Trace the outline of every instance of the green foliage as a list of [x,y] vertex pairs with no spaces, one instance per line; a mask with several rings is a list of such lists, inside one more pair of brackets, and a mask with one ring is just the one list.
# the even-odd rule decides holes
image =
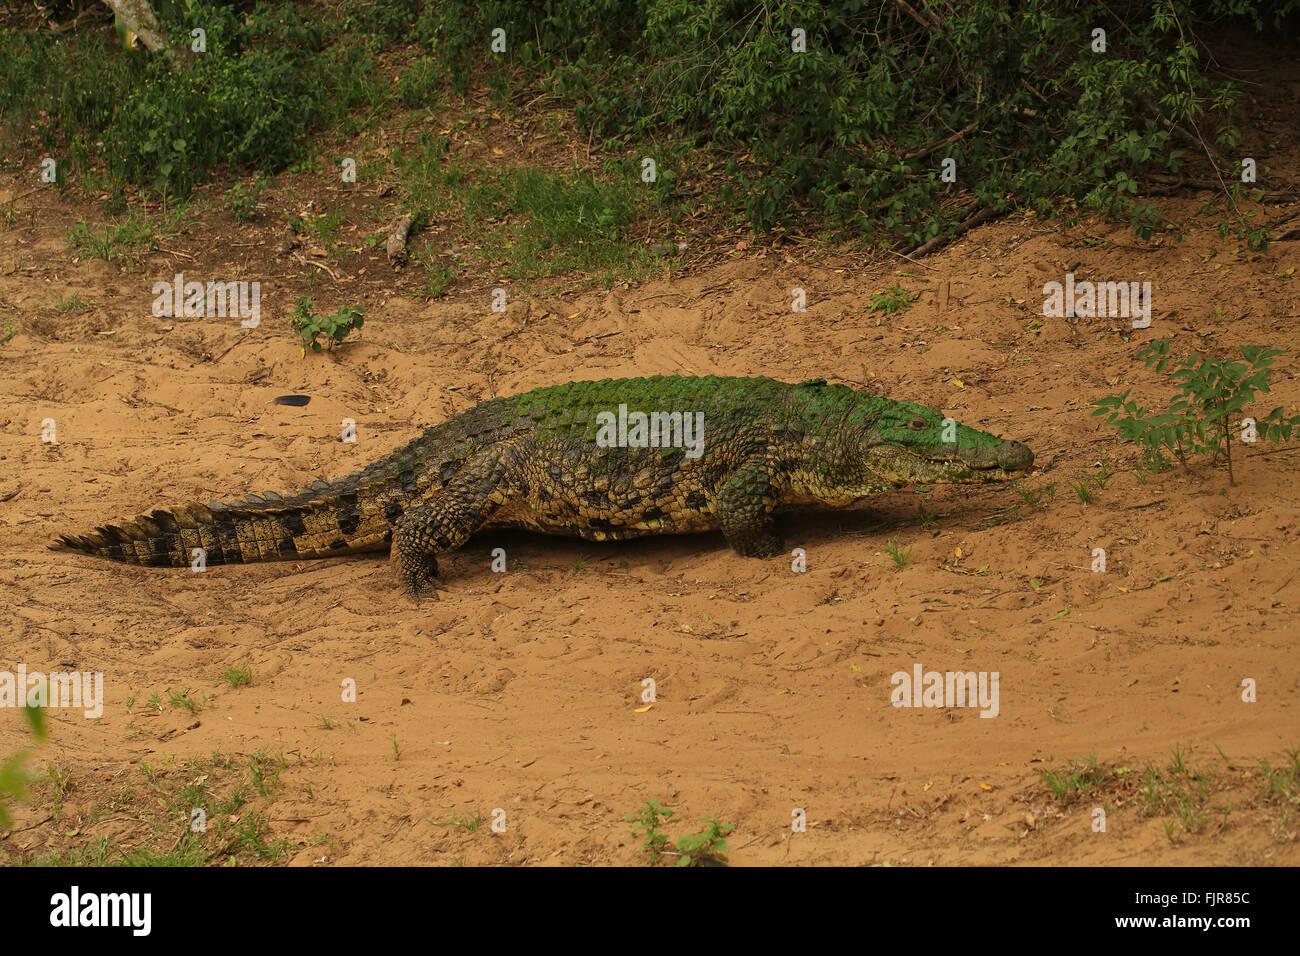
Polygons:
[[398,98],[405,106],[429,108],[435,106],[442,84],[446,82],[445,74],[438,61],[430,57],[421,57],[408,66],[400,75],[398,86]]
[[186,210],[184,206],[175,206],[156,218],[133,210],[126,215],[110,221],[101,230],[93,229],[85,219],[68,228],[68,240],[71,248],[77,256],[98,258],[108,261],[136,261],[155,249],[160,238],[183,230],[186,224]]
[[728,845],[725,837],[734,830],[735,824],[722,824],[714,817],[701,818],[706,825],[705,830],[699,833],[686,835],[679,838],[676,845],[677,850],[681,855],[677,863],[678,867],[697,866],[706,859],[726,864]]
[[1287,761],[1275,770],[1267,759],[1261,762],[1260,776],[1263,798],[1272,802],[1287,804],[1291,807],[1300,809],[1300,748],[1293,748],[1286,752]]
[[322,348],[317,336],[325,335],[327,348],[332,349],[335,344],[342,342],[351,331],[362,328],[364,312],[356,306],[342,306],[336,313],[326,316],[313,315],[310,311],[311,299],[305,296],[298,299],[290,320],[291,328],[301,338],[304,358],[309,347],[313,352],[320,352]]
[[[1107,5],[1028,0],[1012,8],[993,2],[911,4],[787,0],[779,3],[739,4],[724,0],[651,0],[635,6],[613,0],[560,0],[542,5],[523,0],[447,0],[411,14],[399,35],[430,44],[461,89],[486,70],[489,85],[520,72],[546,70],[545,84],[574,103],[578,122],[606,147],[652,141],[666,130],[729,155],[728,188],[754,228],[769,229],[802,212],[873,239],[917,245],[948,231],[977,208],[1023,207],[1045,216],[1069,200],[1127,217],[1140,235],[1150,236],[1160,220],[1158,209],[1135,198],[1145,171],[1180,168],[1189,158],[1174,147],[1172,127],[1196,131],[1230,110],[1238,94],[1236,86],[1212,76],[1201,39],[1229,20],[1258,30],[1275,29],[1300,9],[1296,0],[1133,0]],[[1230,147],[1241,133],[1229,125],[1204,130],[1203,138]],[[485,53],[493,27],[504,28],[510,51],[496,56]],[[956,161],[956,184],[939,178],[943,159]],[[1093,29],[1107,30],[1107,50],[1093,51]],[[795,29],[806,31],[806,53],[792,50]]]
[[[662,212],[658,194],[640,187],[630,163],[601,175],[575,170],[560,172],[530,168],[506,168],[464,165],[450,156],[450,139],[424,130],[412,148],[396,153],[395,160],[407,188],[407,204],[418,224],[455,218],[464,228],[464,233],[489,259],[488,267],[513,279],[561,275],[576,270],[611,277],[643,274],[653,268],[652,257],[644,243],[632,239],[632,224]],[[430,273],[427,295],[436,299],[449,285],[451,275],[424,257]]]
[[637,813],[624,817],[625,821],[634,823],[631,831],[634,836],[643,837],[642,848],[647,857],[647,864],[652,865],[656,864],[669,845],[669,837],[661,831],[662,824],[673,817],[673,811],[654,800],[649,800]]
[[[1273,361],[1287,350],[1255,346],[1241,346],[1239,350],[1244,362],[1195,353],[1175,362],[1170,353],[1170,340],[1164,337],[1143,347],[1136,356],[1174,382],[1177,394],[1164,413],[1156,413],[1130,397],[1132,389],[1094,401],[1093,417],[1101,416],[1144,452],[1146,468],[1154,473],[1172,463],[1172,455],[1190,472],[1192,458],[1209,457],[1211,466],[1222,458],[1227,466],[1230,483],[1236,483],[1232,463],[1232,446],[1245,431],[1239,415],[1259,395],[1268,395]],[[1300,415],[1286,416],[1279,406],[1254,421],[1256,440],[1287,441],[1300,426]]]
[[707,827],[699,833],[684,835],[678,839],[674,847],[669,838],[661,829],[664,823],[673,817],[673,811],[656,800],[649,800],[637,813],[624,817],[625,820],[634,824],[631,831],[634,836],[643,838],[642,849],[646,856],[648,865],[657,865],[665,854],[674,853],[680,855],[676,866],[697,866],[706,860],[725,863],[728,846],[725,837],[734,830],[734,824],[722,824],[714,817],[701,818]]
[[1067,803],[1079,796],[1084,796],[1091,793],[1108,781],[1109,773],[1097,765],[1097,756],[1094,752],[1086,761],[1071,761],[1069,767],[1062,772],[1050,771],[1042,771],[1042,780],[1059,802]]
[[249,14],[231,4],[193,2],[159,7],[160,20],[175,42],[189,48],[189,30],[199,26],[206,32],[207,52],[186,57],[183,65],[174,69],[166,57],[125,50],[90,30],[58,35],[0,30],[0,110],[14,130],[71,165],[83,167],[95,158],[106,164],[112,179],[184,195],[214,167],[225,162],[276,173],[304,156],[308,132],[342,118],[349,109],[374,102],[373,63],[368,48],[344,38],[326,48],[327,30],[311,10],[292,4],[259,3]]
[[258,178],[247,188],[241,183],[236,183],[226,192],[223,202],[224,207],[238,220],[242,222],[250,222],[255,218],[258,199],[264,191],[267,184],[266,180]]
[[[1187,766],[1182,752],[1175,748],[1169,768],[1149,766],[1143,771],[1138,793],[1141,812],[1144,816],[1168,815],[1176,817],[1185,833],[1200,833],[1210,823],[1206,808],[1213,789],[1214,777],[1211,773],[1193,771]],[[1172,820],[1166,827],[1166,832],[1173,843]]]
[[[196,26],[206,30],[208,50],[175,69],[166,57],[122,49],[111,36],[84,29],[67,33],[0,31],[0,110],[14,131],[61,159],[60,176],[99,157],[116,180],[181,194],[223,162],[275,173],[303,160],[311,132],[337,124],[345,133],[363,127],[395,96],[410,107],[428,107],[446,84],[464,93],[474,83],[513,103],[528,86],[572,109],[583,132],[608,152],[656,157],[663,171],[650,191],[663,203],[696,168],[668,168],[662,136],[683,150],[687,167],[714,156],[723,179],[713,195],[763,231],[801,218],[876,242],[914,246],[948,233],[977,210],[1018,208],[1046,216],[1078,203],[1125,218],[1146,238],[1162,225],[1159,207],[1137,197],[1148,173],[1208,161],[1214,144],[1231,156],[1242,135],[1228,120],[1240,89],[1221,75],[1202,39],[1239,26],[1277,38],[1293,34],[1300,0],[1121,0],[1114,4],[1024,0],[1013,8],[993,0],[917,2],[797,0],[745,5],[727,0],[440,0],[344,0],[342,6],[259,3],[254,7],[210,0],[158,0],[159,19],[178,43]],[[1231,184],[1226,229],[1254,249],[1267,239],[1239,208],[1240,184]],[[412,42],[433,53],[410,62],[395,84],[381,51]],[[505,30],[506,53],[488,49],[495,28]],[[944,160],[955,162],[956,182],[940,178]],[[1093,49],[1096,28],[1107,33],[1106,51]],[[804,31],[806,51],[792,49],[795,30]]]
[[[26,765],[31,755],[30,751],[23,749],[13,754],[0,765],[0,830],[8,830],[13,823],[8,807],[9,802],[26,799],[29,774]],[[33,738],[39,744],[44,742],[48,736],[43,710],[39,707],[22,706],[20,710],[26,719]]]
[[882,311],[887,315],[910,308],[911,303],[918,299],[920,295],[912,295],[900,286],[895,285],[888,288],[883,292],[872,295],[869,310],[873,312]]
[[1056,492],[1055,483],[1049,483],[1037,489],[1026,488],[1021,480],[1013,484],[1013,489],[1032,509],[1037,511],[1045,497],[1049,501],[1054,500]]
[[426,297],[431,300],[437,299],[444,295],[451,285],[455,278],[454,272],[447,266],[439,262],[426,245],[416,255],[417,260],[421,262],[426,271],[426,279],[424,290]]

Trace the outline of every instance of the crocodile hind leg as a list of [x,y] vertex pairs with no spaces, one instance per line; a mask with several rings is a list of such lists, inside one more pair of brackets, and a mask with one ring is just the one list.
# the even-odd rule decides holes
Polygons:
[[742,466],[723,484],[717,500],[719,522],[726,540],[738,554],[748,557],[774,557],[782,552],[782,543],[776,531],[772,510],[778,498],[764,463],[755,461]]
[[498,491],[505,468],[501,459],[485,460],[470,463],[429,501],[406,510],[395,523],[393,529],[391,555],[402,583],[416,601],[434,589],[438,573],[437,554],[456,550],[484,525],[501,503]]

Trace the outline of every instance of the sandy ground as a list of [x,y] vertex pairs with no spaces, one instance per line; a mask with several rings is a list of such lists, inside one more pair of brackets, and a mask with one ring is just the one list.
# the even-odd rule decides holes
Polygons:
[[[107,840],[110,848],[171,847],[185,826],[147,780],[202,783],[194,760],[265,753],[280,761],[279,783],[257,805],[292,864],[628,864],[641,858],[624,818],[653,798],[676,809],[670,836],[697,829],[706,815],[730,823],[733,864],[1297,864],[1297,811],[1261,798],[1258,767],[1300,744],[1296,648],[1300,471],[1295,454],[1247,450],[1232,488],[1220,470],[1136,480],[1137,455],[1088,412],[1091,400],[1132,385],[1151,399],[1167,393],[1132,356],[1143,341],[1173,333],[1178,349],[1298,344],[1300,242],[1253,253],[1219,237],[1194,193],[1166,201],[1185,234],[1139,241],[1125,225],[1085,218],[1073,226],[1014,217],[987,226],[922,260],[869,261],[786,245],[741,247],[638,286],[552,297],[515,296],[508,314],[489,311],[490,278],[433,303],[405,294],[380,252],[350,251],[310,288],[320,311],[354,303],[368,310],[365,328],[334,353],[303,358],[284,320],[304,286],[301,263],[273,256],[275,222],[240,227],[216,208],[135,266],[72,258],[65,228],[100,209],[39,192],[11,170],[0,179],[0,201],[21,197],[0,242],[0,318],[11,316],[18,333],[0,349],[0,619],[6,668],[103,671],[106,701],[101,719],[52,710],[50,739],[33,760],[43,775],[0,843],[0,859],[25,861]],[[1038,466],[1022,487],[1043,496],[1034,506],[1007,485],[884,494],[866,511],[785,516],[786,545],[807,551],[807,572],[793,573],[790,559],[742,560],[715,533],[603,545],[523,534],[485,534],[445,562],[442,600],[413,607],[382,556],[206,570],[138,569],[46,549],[51,538],[161,505],[281,490],[358,468],[479,399],[568,380],[659,373],[820,377],[939,407],[962,422],[1029,443]],[[1196,832],[1143,810],[1134,784],[1076,801],[1054,800],[1040,775],[1092,754],[1120,775],[1168,765],[1176,748],[1212,776],[1208,824]],[[154,318],[151,285],[174,274],[260,279],[265,319],[252,331],[229,319]],[[1124,319],[1044,319],[1042,285],[1075,277],[1153,283],[1154,325],[1135,333]],[[923,670],[999,673],[999,711],[891,707],[891,674]],[[1270,407],[1300,402],[1295,354],[1281,359]],[[871,312],[871,296],[895,283],[920,296],[908,311]],[[0,711],[0,755],[23,745],[22,721]],[[1070,486],[1109,469],[1115,475],[1085,505]],[[222,675],[246,665],[252,684],[232,689]],[[312,396],[305,408],[269,404],[286,392]],[[808,290],[807,312],[790,312],[792,288]],[[893,540],[912,552],[898,568],[885,548]],[[506,574],[488,569],[494,547],[508,553]],[[1107,550],[1106,573],[1091,570],[1093,548]],[[42,420],[54,419],[58,444],[42,442]],[[1106,833],[1092,832],[1095,808],[1108,810]],[[1257,682],[1257,702],[1241,700],[1245,678]],[[168,703],[185,690],[198,709]],[[358,441],[338,440],[349,417]]]

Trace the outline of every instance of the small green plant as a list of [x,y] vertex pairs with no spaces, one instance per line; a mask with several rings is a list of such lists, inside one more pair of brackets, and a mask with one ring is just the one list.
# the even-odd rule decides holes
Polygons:
[[1044,498],[1053,501],[1056,491],[1055,483],[1046,484],[1040,489],[1032,489],[1024,487],[1023,482],[1019,481],[1013,484],[1013,489],[1032,509],[1037,509]]
[[1064,803],[1072,800],[1076,797],[1089,794],[1105,783],[1108,777],[1107,772],[1097,766],[1097,756],[1094,752],[1084,761],[1071,761],[1069,766],[1064,772],[1042,771],[1042,780],[1057,800]]
[[227,191],[223,200],[223,206],[240,222],[250,222],[255,218],[258,200],[266,187],[266,180],[258,178],[248,188],[241,183],[236,183]]
[[340,343],[352,330],[362,328],[364,312],[356,306],[344,306],[331,316],[317,316],[310,313],[311,299],[305,296],[298,299],[290,321],[291,327],[302,341],[302,351],[304,358],[309,346],[313,352],[320,352],[322,347],[317,338],[323,334],[326,338],[327,347],[332,350],[334,344]]
[[634,836],[643,837],[642,849],[647,858],[647,865],[656,865],[669,845],[669,838],[661,829],[664,822],[672,818],[673,811],[654,800],[649,800],[637,813],[624,817],[625,821],[633,823],[631,831]]
[[481,828],[486,819],[480,814],[476,813],[475,815],[462,817],[455,814],[449,820],[440,822],[429,818],[425,819],[432,825],[442,827],[454,827],[462,830],[467,833],[472,833]]
[[927,510],[923,501],[918,503],[918,517],[921,523],[922,527],[930,527],[934,525],[937,519],[938,515]]
[[307,157],[293,164],[289,168],[289,172],[295,174],[313,173],[318,174],[323,171],[323,166],[318,158],[314,157]]
[[250,756],[248,766],[248,772],[254,787],[264,796],[270,798],[279,787],[281,773],[286,765],[283,756],[276,758],[271,758],[263,751],[259,751]]
[[1075,492],[1077,496],[1082,503],[1087,504],[1094,500],[1095,495],[1088,485],[1087,476],[1084,480],[1079,482],[1070,482],[1071,487]]
[[438,105],[436,98],[444,80],[444,67],[433,57],[422,57],[413,62],[400,74],[398,86],[398,98],[406,106],[427,108]]
[[895,285],[888,288],[883,292],[872,295],[869,310],[873,312],[881,311],[888,315],[910,308],[911,303],[918,299],[919,295],[912,295],[900,286]]
[[[9,802],[26,798],[29,774],[25,766],[31,755],[29,750],[23,749],[11,755],[0,766],[0,830],[7,830],[13,825],[8,806]],[[20,708],[27,721],[30,733],[37,744],[43,743],[48,737],[43,711],[38,707],[24,707]]]
[[74,253],[83,258],[98,258],[108,261],[136,262],[155,249],[162,238],[182,231],[189,221],[188,212],[184,204],[176,204],[156,216],[131,211],[125,216],[105,224],[102,231],[96,230],[84,219],[68,228],[68,241]]
[[338,235],[345,218],[341,208],[336,205],[332,210],[300,220],[302,231],[310,237],[316,240],[329,256],[334,257],[340,248]]
[[1175,748],[1172,758],[1168,769],[1150,766],[1144,771],[1139,788],[1140,808],[1144,816],[1169,815],[1175,818],[1166,824],[1166,836],[1175,843],[1173,826],[1175,819],[1185,833],[1198,833],[1204,830],[1210,821],[1206,809],[1213,788],[1214,778],[1211,773],[1193,772],[1185,763],[1183,753]]
[[1144,452],[1146,468],[1154,474],[1172,463],[1171,455],[1190,473],[1191,459],[1209,456],[1211,466],[1224,459],[1230,484],[1235,484],[1231,448],[1238,439],[1249,443],[1257,440],[1286,441],[1300,425],[1300,415],[1287,417],[1280,406],[1259,419],[1239,419],[1241,411],[1259,395],[1268,395],[1272,362],[1287,350],[1245,345],[1239,349],[1244,362],[1195,353],[1175,363],[1170,354],[1169,338],[1152,341],[1136,354],[1147,364],[1174,381],[1178,394],[1165,413],[1156,414],[1130,397],[1132,389],[1094,401],[1093,416],[1101,416]]
[[454,274],[447,266],[438,265],[428,268],[425,286],[425,294],[428,299],[433,300],[440,298],[447,291],[454,279]]
[[904,566],[910,558],[912,547],[902,548],[897,539],[893,539],[887,543],[886,548],[895,565],[900,568]]
[[227,669],[224,675],[224,679],[231,687],[236,689],[251,683],[252,672],[250,667],[231,667]]
[[4,320],[5,331],[3,335],[0,335],[0,344],[8,343],[16,334],[17,330],[13,327],[11,317],[6,316]]
[[673,811],[656,800],[649,800],[637,813],[624,817],[626,821],[634,824],[631,831],[634,836],[643,838],[642,847],[648,865],[657,865],[663,856],[675,853],[679,856],[676,866],[697,866],[706,861],[725,863],[728,846],[725,838],[734,830],[735,824],[722,824],[714,817],[702,818],[707,827],[699,833],[681,836],[674,846],[662,829],[664,823],[673,817]]
[[198,713],[202,708],[202,703],[189,697],[189,691],[177,692],[168,690],[169,703],[173,708],[189,710],[192,713]]
[[1109,481],[1114,477],[1114,473],[1107,462],[1104,460],[1098,463],[1100,467],[1096,474],[1088,476],[1088,480],[1092,481],[1099,489],[1104,490]]
[[707,827],[701,832],[684,836],[678,839],[676,846],[677,850],[681,855],[677,863],[678,867],[697,866],[707,860],[725,864],[727,860],[728,845],[725,837],[734,830],[735,824],[722,824],[714,817],[701,818]]
[[266,838],[269,831],[269,825],[260,813],[254,809],[243,816],[233,835],[234,845],[251,853],[258,859],[273,862],[285,857],[292,849],[292,845],[284,838],[269,843]]
[[1286,752],[1288,763],[1276,769],[1271,766],[1268,760],[1262,760],[1261,765],[1262,795],[1265,799],[1286,803],[1300,810],[1300,748],[1294,748]]
[[72,789],[68,772],[55,766],[47,766],[46,771],[46,778],[50,788],[52,805],[51,812],[56,821],[60,819],[66,796]]
[[60,298],[56,303],[56,308],[60,311],[66,312],[71,311],[83,312],[89,308],[89,304],[82,300],[79,293],[74,293],[68,296]]

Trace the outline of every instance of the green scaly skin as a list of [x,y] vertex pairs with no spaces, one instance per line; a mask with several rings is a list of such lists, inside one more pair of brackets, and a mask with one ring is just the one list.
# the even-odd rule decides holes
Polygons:
[[[483,402],[440,424],[362,471],[282,497],[268,492],[230,503],[188,504],[98,529],[84,536],[64,535],[54,546],[148,566],[190,566],[199,547],[207,564],[319,557],[390,548],[403,584],[417,599],[435,585],[438,555],[456,550],[481,528],[516,528],[599,541],[720,529],[738,554],[765,558],[782,552],[772,514],[782,506],[808,504],[843,507],[874,494],[912,484],[988,482],[1012,479],[1030,470],[1034,456],[1025,445],[954,423],[936,411],[817,380],[794,385],[763,378],[659,376],[562,384]],[[616,415],[621,404],[631,413],[703,413],[701,454],[692,458],[685,447],[608,447],[600,413]]]

